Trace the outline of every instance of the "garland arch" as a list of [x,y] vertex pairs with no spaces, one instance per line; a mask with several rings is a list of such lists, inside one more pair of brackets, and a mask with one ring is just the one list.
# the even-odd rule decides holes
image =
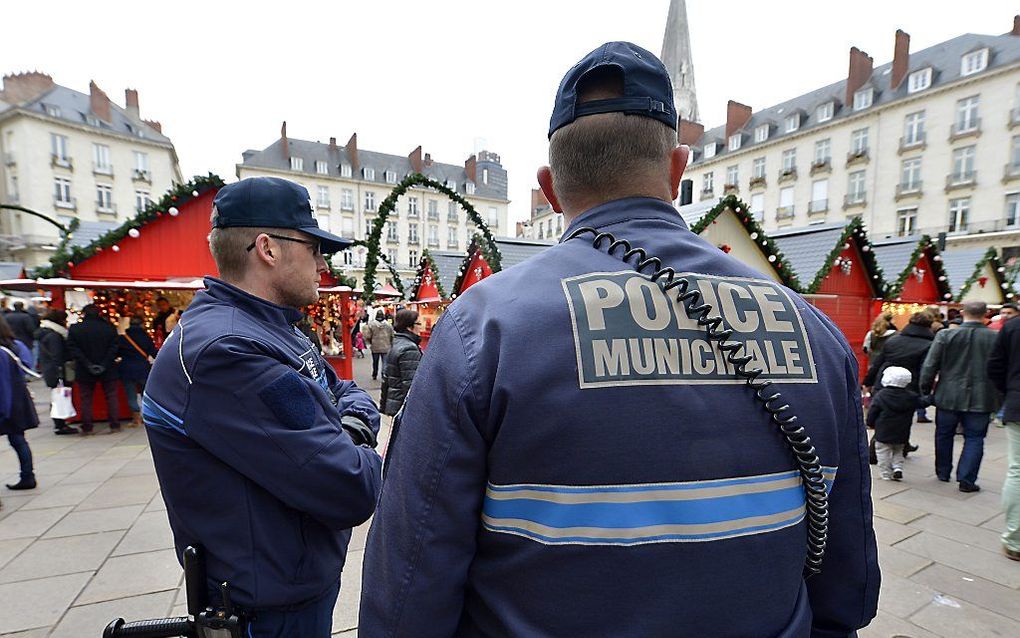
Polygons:
[[501,257],[497,246],[488,226],[470,203],[465,198],[442,183],[420,173],[412,173],[399,182],[380,205],[369,236],[364,242],[355,242],[368,248],[363,279],[363,298],[369,302],[374,300],[375,276],[381,257],[394,277],[395,286],[403,294],[403,287],[395,267],[391,264],[386,256],[381,254],[380,247],[382,232],[390,214],[395,210],[398,198],[405,194],[408,189],[414,186],[425,186],[443,194],[463,208],[469,220],[473,222],[481,233],[483,240],[488,244],[492,258],[489,265],[493,272],[499,272],[501,268]]

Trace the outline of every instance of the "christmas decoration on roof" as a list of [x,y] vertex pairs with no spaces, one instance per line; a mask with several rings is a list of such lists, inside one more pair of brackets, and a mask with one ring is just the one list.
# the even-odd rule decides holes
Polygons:
[[852,240],[856,243],[866,272],[870,274],[869,280],[875,293],[879,294],[883,290],[884,282],[882,270],[875,256],[863,222],[860,218],[854,218],[847,223],[837,241],[810,283],[799,292],[806,294],[813,294],[818,292],[824,281],[830,274],[833,268],[839,268],[844,275],[851,273],[851,268],[841,257],[841,253],[849,247]]
[[438,267],[428,249],[424,249],[411,289],[410,299],[414,300],[418,297],[419,291],[423,283],[433,285],[436,289],[440,298],[444,300],[448,298],[441,284]]
[[158,202],[150,201],[144,209],[125,221],[119,226],[111,230],[84,246],[71,246],[74,232],[79,227],[79,219],[73,220],[67,233],[61,241],[55,253],[50,260],[50,265],[37,270],[34,275],[41,278],[49,278],[68,275],[71,268],[107,248],[118,251],[117,244],[126,238],[138,239],[146,224],[166,214],[175,218],[179,213],[178,208],[209,190],[221,188],[224,184],[223,180],[212,172],[205,176],[196,176],[186,183],[174,185]]
[[918,265],[922,258],[927,255],[933,271],[930,275],[935,277],[935,283],[940,297],[945,301],[951,301],[953,297],[942,262],[942,258],[938,253],[936,246],[928,235],[923,235],[917,243],[905,268],[898,275],[895,281],[887,283],[884,293],[884,299],[895,299],[900,296],[907,281],[910,276],[917,277],[920,282],[925,275],[924,268]]
[[[964,283],[953,300],[959,302],[964,299],[972,287],[976,283],[982,288],[991,283],[1001,289],[1004,297],[1007,301],[1015,301],[1016,293],[1013,283],[1007,281],[1007,269],[999,260],[995,247],[990,247],[979,261],[975,264],[974,271]],[[993,281],[989,282],[983,272],[986,265],[990,266],[994,277]]]
[[[690,229],[694,233],[699,235],[727,209],[731,210],[736,218],[744,227],[752,240],[776,271],[784,285],[798,292],[802,292],[797,276],[787,262],[781,251],[775,243],[766,233],[750,212],[748,206],[734,194],[730,194],[721,199],[719,203],[698,220]],[[719,246],[725,252],[730,252],[731,246]]]
[[500,254],[495,241],[489,241],[476,233],[467,247],[467,256],[458,270],[450,297],[454,299],[459,295],[466,276],[472,263],[478,258],[482,260],[488,265],[491,272],[495,273],[501,270]]

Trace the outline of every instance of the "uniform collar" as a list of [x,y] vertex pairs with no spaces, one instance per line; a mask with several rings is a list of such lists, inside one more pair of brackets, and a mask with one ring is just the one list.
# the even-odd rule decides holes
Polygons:
[[660,219],[687,230],[687,225],[672,204],[658,199],[646,197],[630,197],[604,203],[589,209],[573,219],[568,226],[561,240],[577,229],[583,227],[601,228],[618,223],[630,221],[637,219]]
[[239,288],[217,278],[208,276],[203,279],[206,287],[204,292],[217,301],[237,308],[250,315],[265,322],[283,325],[293,325],[303,317],[301,311],[294,308],[279,305],[253,295]]

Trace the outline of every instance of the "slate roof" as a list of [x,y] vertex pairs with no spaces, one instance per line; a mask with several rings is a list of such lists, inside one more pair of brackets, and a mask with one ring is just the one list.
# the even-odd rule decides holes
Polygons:
[[978,263],[983,260],[987,250],[986,248],[966,248],[962,249],[947,250],[941,253],[943,266],[951,290],[955,297],[959,295],[964,284],[975,272]]
[[[964,34],[955,38],[910,54],[908,74],[895,91],[890,88],[891,62],[875,67],[870,80],[861,88],[874,87],[873,105],[859,112],[865,112],[908,97],[907,88],[910,73],[932,67],[931,87],[913,95],[926,92],[960,79],[962,55],[984,48],[989,48],[988,65],[985,70],[968,77],[977,77],[994,69],[1020,61],[1020,38],[1009,34],[999,35]],[[851,105],[842,104],[846,97],[846,78],[839,81],[755,113],[740,132],[744,135],[739,151],[728,151],[725,136],[725,124],[706,131],[696,145],[697,154],[691,164],[699,164],[705,161],[701,150],[706,143],[717,142],[721,144],[711,161],[728,154],[743,153],[750,147],[756,145],[753,138],[754,129],[763,124],[772,124],[767,141],[756,144],[767,144],[783,137],[795,135],[819,125],[815,108],[831,100],[835,100],[835,111],[832,119],[821,124],[827,125],[855,114]],[[784,118],[798,110],[801,114],[799,129],[790,133],[783,133]]]
[[[90,96],[66,87],[57,85],[45,93],[19,105],[21,109],[59,119],[73,124],[90,127],[159,143],[170,144],[170,139],[146,123],[129,115],[124,109],[110,101],[111,122],[107,122],[91,117]],[[53,115],[52,108],[59,109],[59,114]]]
[[24,270],[24,264],[20,262],[0,262],[0,279],[6,280],[13,279],[18,279],[22,277],[22,273]]
[[495,241],[501,256],[501,266],[504,270],[542,252],[557,243],[556,241],[535,240],[531,239],[496,237]]
[[[302,173],[313,179],[316,174],[315,161],[326,162],[327,175],[334,178],[341,178],[341,165],[353,166],[352,156],[342,145],[331,149],[329,144],[288,138],[289,156],[303,158],[303,168]],[[394,185],[386,181],[386,171],[392,171],[399,181],[413,171],[409,157],[358,149],[357,154],[359,169],[350,179],[375,183],[390,190]],[[481,156],[477,163],[475,196],[507,200],[507,172],[500,165],[489,161],[483,161]],[[266,168],[291,172],[289,157],[284,152],[284,142],[282,137],[261,151],[253,150],[245,151],[240,166],[254,168]],[[467,195],[466,185],[469,180],[464,166],[434,162],[423,167],[423,174],[441,182],[454,182],[458,193]],[[489,169],[489,184],[482,183],[481,177],[483,168]],[[369,180],[364,177],[364,168],[374,169],[374,177]]]
[[802,285],[806,286],[810,284],[824,264],[826,259],[836,246],[844,231],[845,223],[836,222],[829,224],[771,231],[769,234],[792,268]]
[[887,280],[893,281],[908,268],[914,265],[909,262],[921,239],[920,235],[910,237],[885,239],[872,242],[872,250]]
[[93,221],[81,221],[77,229],[72,233],[72,237],[68,243],[68,248],[84,247],[108,232],[122,225],[115,222]]
[[457,252],[430,250],[429,253],[438,272],[434,274],[438,279],[444,293],[449,296],[452,292],[458,271],[466,258],[466,254]]
[[703,217],[717,205],[719,204],[722,198],[712,198],[702,201],[678,207],[677,210],[689,228]]

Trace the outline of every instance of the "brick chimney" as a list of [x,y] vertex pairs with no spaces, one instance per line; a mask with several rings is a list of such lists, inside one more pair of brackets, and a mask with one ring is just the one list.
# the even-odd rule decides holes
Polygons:
[[698,144],[704,134],[704,126],[698,123],[681,120],[678,123],[678,136],[680,144],[691,146]]
[[290,156],[289,147],[289,141],[287,135],[287,130],[286,121],[283,121],[282,123],[280,136],[281,134],[282,145],[284,158],[289,161]]
[[728,138],[735,133],[744,127],[751,118],[752,112],[751,107],[731,100],[727,102],[727,112],[726,137]]
[[465,171],[469,180],[473,182],[477,181],[476,177],[477,173],[477,158],[473,153],[465,162]]
[[426,167],[430,167],[433,165],[433,161],[431,157],[430,153],[425,153],[424,156],[424,166]]
[[1012,30],[1009,34],[1016,36],[1020,36],[1020,15],[1016,15],[1014,18],[1013,26]]
[[535,212],[544,207],[549,206],[549,202],[541,189],[531,189],[531,203],[532,217],[534,217]]
[[901,85],[909,70],[909,51],[910,35],[899,29],[895,33],[894,55],[891,74],[890,87],[893,91]]
[[871,76],[873,68],[873,59],[855,46],[850,49],[849,64],[849,68],[846,87],[845,104],[853,104],[853,95],[863,86],[867,83]]
[[408,156],[412,169],[415,173],[420,173],[423,171],[422,148],[419,144]]
[[143,120],[143,122],[161,134],[162,132],[161,124],[159,121],[149,120]]
[[330,154],[335,154],[338,150],[335,137],[329,137],[329,150]]
[[139,101],[137,89],[125,89],[125,109],[133,118],[140,119]]
[[48,74],[37,72],[27,72],[23,73],[4,75],[2,79],[2,88],[0,88],[0,98],[9,103],[17,104],[31,100],[52,89],[56,85]]
[[357,134],[355,131],[348,141],[344,148],[352,165],[354,171],[358,171],[360,167],[358,156]]
[[90,81],[90,110],[95,116],[104,121],[109,122],[112,120],[111,113],[111,109],[109,97],[102,91],[94,81]]

